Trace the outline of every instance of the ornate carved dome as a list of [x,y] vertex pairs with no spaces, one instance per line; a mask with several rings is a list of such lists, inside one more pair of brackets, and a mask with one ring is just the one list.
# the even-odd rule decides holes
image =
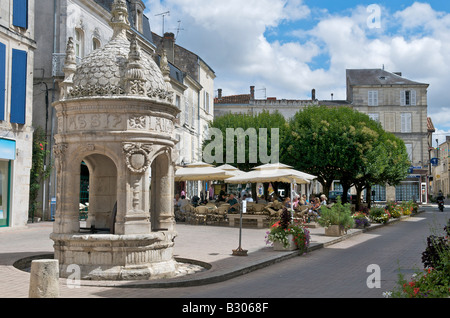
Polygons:
[[66,87],[63,98],[74,98],[121,95],[125,96],[129,95],[149,98],[153,100],[172,102],[172,94],[169,83],[167,67],[167,60],[163,58],[161,64],[162,72],[150,55],[140,51],[136,36],[132,36],[131,41],[126,37],[126,32],[130,27],[127,8],[124,0],[115,0],[112,7],[112,19],[110,23],[113,29],[114,33],[110,41],[103,48],[96,50],[82,60],[81,64],[75,70],[74,61],[73,40],[69,39],[66,62],[65,73],[66,77],[63,83]]

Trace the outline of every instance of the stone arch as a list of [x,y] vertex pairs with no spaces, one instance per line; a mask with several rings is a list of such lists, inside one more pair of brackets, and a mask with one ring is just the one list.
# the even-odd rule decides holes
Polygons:
[[115,211],[117,211],[117,196],[118,170],[116,165],[112,159],[105,155],[96,153],[85,156],[83,160],[86,164],[89,170],[89,174],[90,178],[89,183],[89,208],[87,224],[88,227],[94,226],[97,229],[109,229],[110,233],[114,233]]

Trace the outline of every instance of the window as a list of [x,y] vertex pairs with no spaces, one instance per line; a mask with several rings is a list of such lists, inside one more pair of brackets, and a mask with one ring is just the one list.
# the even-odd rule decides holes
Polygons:
[[411,126],[411,113],[401,113],[401,132],[404,133],[408,133],[412,131]]
[[0,43],[0,120],[4,120],[5,118],[5,99],[6,79],[6,47],[7,46],[2,43]]
[[101,47],[101,43],[100,42],[97,38],[93,38],[92,45],[92,49],[95,50],[100,48]]
[[406,91],[401,91],[400,102],[402,107],[403,106],[415,106],[416,104],[416,91],[414,90],[404,90]]
[[205,92],[204,97],[204,107],[205,111],[209,113],[210,112],[209,101],[210,103],[209,98],[209,93],[207,92]]
[[413,162],[413,145],[409,143],[407,143],[405,144],[407,151],[408,157],[411,162]]
[[368,106],[378,106],[378,91],[369,91],[368,94]]
[[373,120],[378,122],[380,121],[379,118],[379,113],[369,113],[368,116]]
[[407,201],[412,200],[416,201],[416,200],[420,199],[419,189],[420,185],[418,182],[402,182],[401,184],[396,186],[395,188],[396,194],[396,201]]
[[82,30],[80,29],[75,29],[75,42],[74,40],[75,48],[75,53],[77,58],[83,58],[84,56],[84,45],[83,47],[84,39],[84,34]]
[[12,52],[12,59],[11,82],[11,111],[10,120],[12,123],[25,124],[26,96],[27,68],[27,52],[19,50],[13,49]]
[[13,25],[19,27],[27,29],[28,27],[28,0],[13,0]]

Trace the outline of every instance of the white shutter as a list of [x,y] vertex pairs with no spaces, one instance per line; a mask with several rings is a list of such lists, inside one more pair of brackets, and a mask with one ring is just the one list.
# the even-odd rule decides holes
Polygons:
[[401,131],[402,133],[406,133],[411,132],[411,113],[402,113],[401,116]]
[[378,91],[368,91],[368,106],[378,106]]
[[416,104],[416,92],[415,90],[411,90],[410,93],[411,105],[415,106]]
[[405,91],[401,91],[400,94],[400,104],[401,106],[405,106],[406,102],[405,103],[406,99],[406,93]]

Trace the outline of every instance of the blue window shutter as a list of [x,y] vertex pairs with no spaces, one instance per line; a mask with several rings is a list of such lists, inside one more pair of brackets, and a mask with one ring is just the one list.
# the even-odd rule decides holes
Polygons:
[[16,26],[24,28],[28,28],[28,0],[13,0],[13,25]]
[[27,66],[27,52],[20,50],[12,49],[12,61],[11,84],[11,116],[10,120],[12,123],[25,124],[26,95]]
[[4,120],[5,118],[5,99],[6,79],[6,47],[7,46],[2,43],[0,43],[0,120]]

